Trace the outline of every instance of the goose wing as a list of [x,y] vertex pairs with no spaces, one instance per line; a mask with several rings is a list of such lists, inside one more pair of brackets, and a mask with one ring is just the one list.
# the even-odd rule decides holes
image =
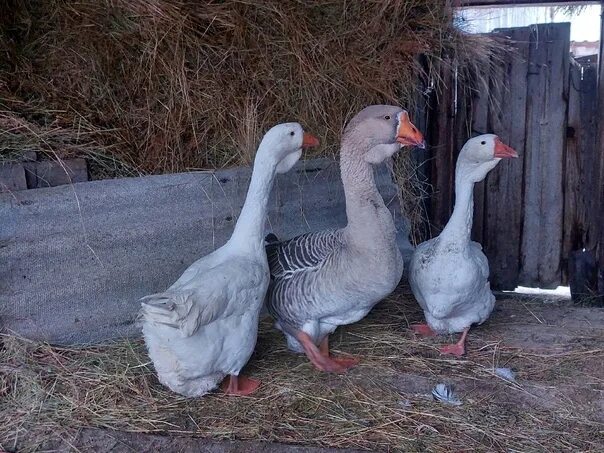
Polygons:
[[203,278],[177,287],[173,287],[164,292],[142,297],[140,317],[144,321],[163,325],[177,329],[186,337],[194,335],[200,327],[231,316],[241,315],[250,309],[249,299],[266,284],[263,280],[263,269],[258,266],[239,266],[235,263],[231,263],[228,267],[224,265],[218,266],[205,273]]
[[141,307],[140,317],[147,322],[164,325],[179,330],[185,338],[194,335],[200,326],[207,325],[225,315],[229,305],[224,293],[216,291],[202,296],[198,291],[190,290],[182,291],[168,291],[147,296],[141,299]]
[[338,248],[342,245],[342,234],[341,230],[322,230],[324,231],[307,233],[282,242],[278,242],[267,239],[266,251],[271,275],[271,279],[286,279],[300,272],[314,270],[320,267],[325,260]]

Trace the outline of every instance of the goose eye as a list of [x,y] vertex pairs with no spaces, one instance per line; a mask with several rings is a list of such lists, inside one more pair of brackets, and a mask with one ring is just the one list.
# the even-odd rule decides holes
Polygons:
[[290,133],[290,136],[294,136],[295,134],[294,130],[293,132],[292,130]]
[[386,120],[390,120],[391,119],[390,115],[385,115],[387,116],[384,116],[385,121]]
[[486,141],[481,141],[481,145],[485,145],[486,143]]

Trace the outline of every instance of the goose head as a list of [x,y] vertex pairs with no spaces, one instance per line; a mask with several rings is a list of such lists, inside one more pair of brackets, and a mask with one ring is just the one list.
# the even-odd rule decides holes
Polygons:
[[463,178],[474,183],[482,181],[486,176],[499,162],[503,158],[515,158],[519,156],[516,151],[502,142],[498,136],[493,134],[484,134],[468,140],[460,152],[457,164],[457,173]]
[[259,146],[257,153],[256,158],[267,161],[275,168],[277,173],[284,173],[290,170],[300,158],[303,149],[318,146],[319,142],[317,138],[310,134],[304,131],[300,124],[295,122],[279,124],[271,128],[264,136]]
[[410,121],[408,112],[397,106],[385,105],[374,105],[365,108],[351,120],[344,131],[343,142],[348,144],[351,152],[360,153],[363,160],[371,164],[379,164],[388,158],[405,146],[416,146],[421,148],[425,147],[423,135]]

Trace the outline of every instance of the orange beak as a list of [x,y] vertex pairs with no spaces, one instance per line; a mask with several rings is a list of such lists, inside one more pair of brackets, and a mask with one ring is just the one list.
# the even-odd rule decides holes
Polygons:
[[422,133],[411,123],[407,112],[403,112],[398,115],[399,119],[397,131],[396,141],[404,146],[415,146],[422,149],[425,149],[425,142]]
[[505,144],[497,136],[495,139],[495,145],[494,158],[518,158],[518,153],[514,149]]
[[305,132],[304,131],[303,137],[302,148],[309,148],[319,146],[319,141],[316,137],[309,133]]

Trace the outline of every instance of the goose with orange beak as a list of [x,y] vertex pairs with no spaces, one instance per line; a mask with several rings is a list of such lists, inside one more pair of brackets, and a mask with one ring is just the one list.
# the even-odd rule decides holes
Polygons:
[[473,192],[474,184],[483,180],[490,171],[503,159],[519,157],[516,151],[502,142],[497,135],[486,134],[468,140],[460,152],[455,172],[455,206],[452,216],[440,235],[417,246],[410,263],[409,276],[410,286],[419,304],[424,311],[426,323],[411,326],[414,331],[425,336],[440,334],[463,333],[457,343],[440,348],[442,353],[460,356],[464,354],[467,334],[472,324],[482,324],[493,310],[495,298],[490,289],[488,260],[482,251],[481,245],[470,240],[473,215]]
[[414,146],[425,147],[423,136],[411,122],[408,113],[398,106],[377,105],[366,108],[356,115],[345,128],[341,142],[340,167],[346,202],[347,225],[341,229],[312,232],[281,242],[267,239],[267,251],[272,280],[267,295],[267,308],[276,321],[275,326],[284,333],[290,350],[305,354],[315,368],[322,371],[341,373],[357,364],[358,360],[352,357],[333,357],[329,350],[329,336],[339,326],[355,323],[367,315],[374,305],[392,292],[400,281],[403,270],[403,260],[396,241],[396,230],[392,216],[375,184],[373,165],[377,165],[405,147]]
[[248,395],[257,389],[261,382],[239,375],[250,357],[256,344],[259,316],[270,278],[263,237],[269,196],[276,173],[284,173],[290,170],[299,159],[304,148],[316,146],[320,143],[297,123],[284,123],[273,127],[264,136],[257,151],[247,196],[231,237],[226,244],[190,265],[176,282],[164,292],[144,297],[140,314],[145,342],[161,383],[180,394],[192,397],[201,396],[214,389],[223,381],[223,392],[232,395]]

